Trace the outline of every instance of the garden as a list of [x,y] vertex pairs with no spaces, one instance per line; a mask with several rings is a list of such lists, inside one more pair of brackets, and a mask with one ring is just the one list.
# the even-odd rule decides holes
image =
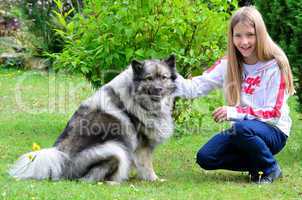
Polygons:
[[[284,199],[289,200],[302,199],[302,138],[301,134],[302,76],[301,36],[302,32],[302,1],[235,1],[209,0],[192,1],[166,0],[139,1],[78,0],[5,0],[0,3],[0,199],[164,199]],[[176,55],[177,69],[184,77],[192,77],[200,74],[225,54],[227,42],[227,22],[234,11],[246,3],[254,4],[263,15],[272,38],[283,48],[289,59],[293,71],[296,94],[289,99],[290,113],[293,123],[290,136],[284,149],[276,157],[282,169],[283,177],[272,184],[262,185],[251,183],[248,173],[222,170],[209,171],[200,168],[196,163],[196,151],[216,133],[228,128],[230,123],[217,123],[210,117],[214,109],[224,104],[222,91],[215,91],[204,97],[192,100],[176,100],[173,115],[175,123],[174,135],[154,152],[154,168],[157,175],[166,181],[147,182],[137,179],[135,172],[131,173],[129,180],[118,185],[108,185],[102,182],[92,183],[65,180],[53,181],[18,180],[9,176],[8,169],[20,155],[31,150],[36,145],[42,148],[51,147],[80,103],[93,94],[96,90],[126,68],[133,59],[165,58],[172,53]]]

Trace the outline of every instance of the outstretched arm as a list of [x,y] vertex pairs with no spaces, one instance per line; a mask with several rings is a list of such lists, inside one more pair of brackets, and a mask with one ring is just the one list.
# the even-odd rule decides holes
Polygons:
[[208,94],[211,91],[216,88],[220,88],[223,86],[223,82],[225,74],[226,66],[226,60],[219,60],[210,68],[206,71],[200,76],[194,77],[191,79],[185,79],[180,75],[179,74],[176,80],[175,80],[177,88],[174,94],[174,96],[178,97],[187,98],[194,98],[204,96]]

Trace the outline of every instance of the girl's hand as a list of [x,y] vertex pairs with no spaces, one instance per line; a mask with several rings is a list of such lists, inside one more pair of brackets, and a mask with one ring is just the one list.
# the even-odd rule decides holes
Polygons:
[[214,122],[222,122],[227,120],[227,110],[225,106],[221,106],[223,107],[219,107],[213,111],[212,115],[214,120],[216,121]]

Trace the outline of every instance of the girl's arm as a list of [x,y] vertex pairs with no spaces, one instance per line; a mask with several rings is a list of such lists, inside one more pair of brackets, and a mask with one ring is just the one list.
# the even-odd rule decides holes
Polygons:
[[226,60],[221,59],[216,62],[213,66],[206,71],[200,76],[194,77],[191,79],[184,79],[180,74],[175,81],[177,88],[174,94],[174,96],[178,97],[187,98],[194,98],[207,95],[209,92],[216,88],[220,88],[223,86],[223,82],[225,74],[226,66]]

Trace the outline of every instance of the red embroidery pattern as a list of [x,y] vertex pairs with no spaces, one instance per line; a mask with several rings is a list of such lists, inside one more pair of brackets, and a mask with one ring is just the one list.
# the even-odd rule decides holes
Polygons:
[[281,76],[281,81],[279,87],[279,91],[278,91],[276,103],[272,110],[255,110],[251,107],[245,107],[237,106],[236,108],[237,112],[242,113],[244,113],[252,115],[266,119],[278,117],[282,116],[280,111],[284,101],[285,90],[286,88],[285,77],[283,76]]
[[260,76],[255,76],[257,77],[248,77],[244,80],[244,84],[245,83],[249,85],[243,87],[243,92],[247,93],[245,94],[250,94],[250,95],[254,93],[255,89],[255,88],[260,86],[260,82],[261,82]]

